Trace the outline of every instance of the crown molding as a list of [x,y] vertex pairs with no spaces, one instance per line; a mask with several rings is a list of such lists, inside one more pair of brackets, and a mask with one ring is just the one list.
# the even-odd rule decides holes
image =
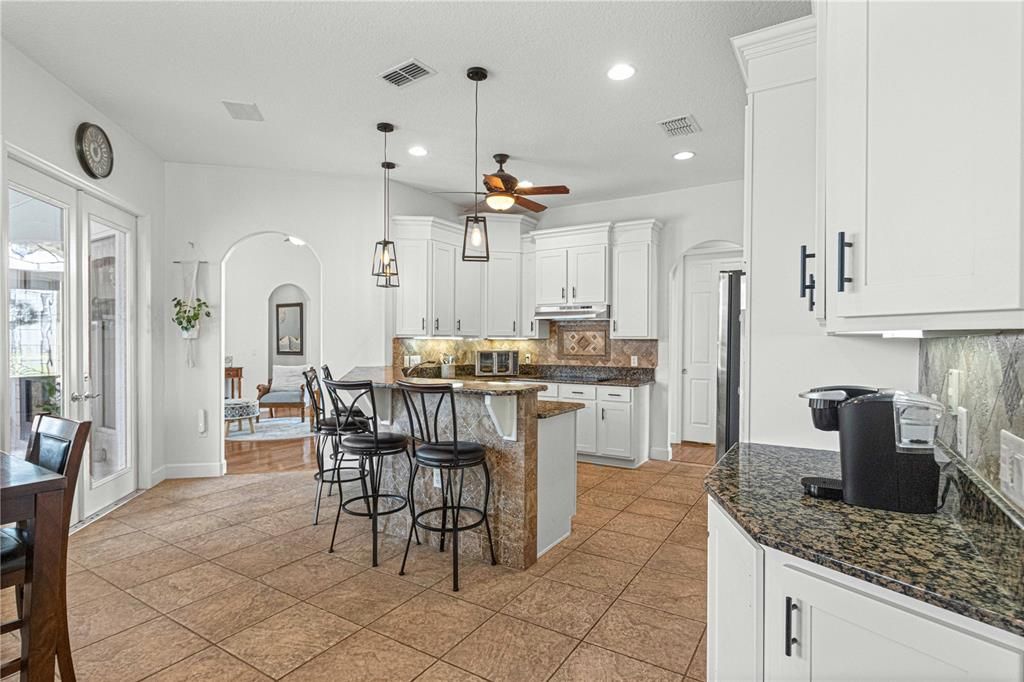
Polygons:
[[749,84],[749,65],[752,60],[769,56],[796,48],[816,44],[817,17],[812,14],[797,19],[732,38],[731,43],[745,83]]

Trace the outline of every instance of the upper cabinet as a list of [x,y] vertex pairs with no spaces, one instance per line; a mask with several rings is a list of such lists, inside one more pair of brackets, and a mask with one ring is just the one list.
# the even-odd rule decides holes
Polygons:
[[612,264],[612,315],[610,332],[611,338],[657,338],[657,280],[661,225],[654,219],[616,224],[613,231]]
[[567,250],[567,286],[570,304],[584,304],[603,305],[608,303],[608,245],[591,245],[589,246],[572,247]]
[[554,249],[537,251],[535,258],[535,288],[537,305],[555,305],[567,303],[567,249]]
[[456,266],[456,246],[439,242],[432,242],[431,297],[433,302],[432,315],[432,334],[439,336],[452,336],[455,332]]
[[419,336],[428,334],[427,318],[432,316],[429,310],[429,287],[425,286],[428,279],[430,251],[429,242],[425,240],[402,240],[396,242],[397,253],[401,286],[395,292],[395,333],[399,336]]
[[483,299],[485,264],[480,262],[466,261],[461,260],[461,251],[457,249],[455,253],[455,280],[457,284],[455,288],[455,324],[454,335],[466,337],[481,337],[483,332]]
[[489,338],[514,337],[523,336],[520,323],[519,293],[520,285],[520,253],[492,252],[486,266],[486,300],[485,335]]
[[521,241],[521,281],[520,322],[522,326],[522,336],[529,338],[549,338],[549,321],[535,319],[535,311],[537,303],[536,286],[536,254],[532,236],[524,235]]
[[603,306],[609,304],[609,246],[610,222],[590,225],[542,230],[532,233],[536,248],[536,293],[537,305],[586,305]]
[[819,27],[819,182],[824,253],[825,273],[816,283],[819,302],[827,304],[826,323],[830,331],[905,329],[941,330],[1024,327],[1024,268],[1022,264],[1022,150],[1024,7],[1021,3],[902,3],[870,0],[826,3],[818,11]]

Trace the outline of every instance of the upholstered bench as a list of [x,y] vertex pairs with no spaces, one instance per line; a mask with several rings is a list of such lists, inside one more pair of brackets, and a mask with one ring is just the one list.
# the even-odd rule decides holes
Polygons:
[[247,419],[249,424],[250,432],[255,433],[253,419],[259,417],[260,411],[260,407],[259,402],[255,400],[237,399],[225,399],[224,419],[225,421],[225,437],[229,434],[231,421],[236,421],[238,424],[238,430],[242,431],[242,420]]

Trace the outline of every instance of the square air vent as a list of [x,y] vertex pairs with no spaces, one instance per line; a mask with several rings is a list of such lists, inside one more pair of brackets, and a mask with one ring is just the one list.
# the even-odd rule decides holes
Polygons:
[[659,124],[669,137],[690,135],[701,131],[701,127],[692,115],[684,115],[660,121]]
[[418,60],[413,58],[389,69],[378,75],[385,81],[397,87],[401,87],[422,79],[434,74],[435,71]]
[[264,121],[262,114],[255,103],[249,103],[221,100],[231,118],[236,120],[253,121],[259,122]]

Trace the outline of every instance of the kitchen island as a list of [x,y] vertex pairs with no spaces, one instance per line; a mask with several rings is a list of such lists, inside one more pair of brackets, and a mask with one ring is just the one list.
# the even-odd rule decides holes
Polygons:
[[[545,384],[515,381],[405,379],[417,383],[448,383],[454,386],[459,440],[483,444],[492,479],[489,517],[498,563],[523,570],[536,562],[538,556],[569,534],[575,507],[575,420],[571,417],[578,404],[562,402],[557,409],[544,405],[546,421],[538,439],[538,392],[544,390]],[[343,377],[343,381],[369,380],[373,383],[380,429],[410,435],[408,416],[396,383],[406,378],[392,367],[355,367]],[[389,457],[385,463],[382,490],[405,492],[410,471],[404,457]],[[413,487],[417,509],[441,504],[440,489],[435,487],[430,471],[422,468]],[[460,535],[460,554],[467,558],[489,559],[485,530],[482,526]],[[480,506],[483,500],[483,477],[479,467],[465,470],[465,505]],[[411,518],[405,512],[382,517],[382,531],[405,539]],[[438,421],[442,437],[451,437],[450,413],[445,405]]]

